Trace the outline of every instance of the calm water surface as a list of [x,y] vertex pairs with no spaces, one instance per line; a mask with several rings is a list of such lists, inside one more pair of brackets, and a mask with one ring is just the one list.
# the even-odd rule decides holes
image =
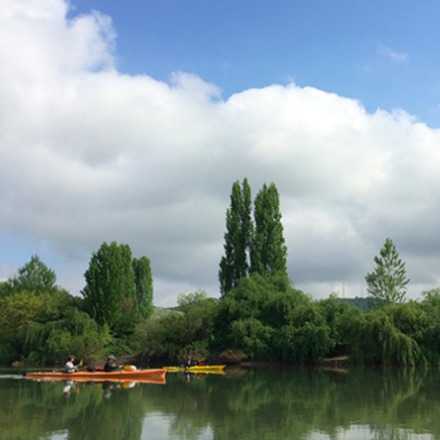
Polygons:
[[182,440],[303,439],[307,440],[374,439],[394,439],[417,440],[440,439],[440,372],[392,371],[373,370],[344,373],[293,369],[280,371],[235,371],[225,376],[200,376],[168,375],[166,385],[141,384],[127,385],[79,384],[71,387],[66,383],[39,383],[0,375],[0,440],[160,440],[165,439]]

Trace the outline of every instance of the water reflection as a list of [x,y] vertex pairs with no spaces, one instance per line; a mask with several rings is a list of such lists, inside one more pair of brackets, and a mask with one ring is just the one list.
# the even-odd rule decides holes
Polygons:
[[181,439],[190,440],[302,439],[307,440],[380,439],[440,439],[440,382],[437,372],[395,371],[364,370],[345,374],[310,370],[292,370],[281,371],[237,372],[223,376],[199,376],[169,375],[166,385],[133,384],[95,384],[39,383],[6,379],[0,380],[0,439],[5,440],[59,439],[76,440],[94,440],[106,438],[129,440]]

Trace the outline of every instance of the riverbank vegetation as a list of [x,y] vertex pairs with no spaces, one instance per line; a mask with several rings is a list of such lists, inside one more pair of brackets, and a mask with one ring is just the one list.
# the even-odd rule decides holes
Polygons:
[[128,244],[104,243],[91,257],[81,296],[73,296],[56,284],[56,274],[35,255],[8,281],[0,283],[0,364],[7,365],[17,362],[33,365],[52,365],[61,363],[71,352],[84,361],[101,359],[108,353],[134,356],[144,364],[179,363],[188,357],[202,361],[233,362],[246,359],[251,360],[312,365],[329,356],[348,355],[354,364],[399,365],[438,364],[440,352],[440,288],[423,293],[419,300],[406,301],[408,282],[405,265],[391,239],[387,239],[374,262],[373,270],[365,276],[369,298],[341,299],[334,294],[325,299],[318,300],[296,288],[287,276],[287,250],[283,233],[279,195],[275,184],[264,185],[252,202],[250,185],[246,180],[234,183],[226,216],[224,252],[219,265],[220,298],[214,298],[201,291],[180,295],[177,307],[165,310],[153,307],[153,279],[150,261],[146,256],[134,257]]

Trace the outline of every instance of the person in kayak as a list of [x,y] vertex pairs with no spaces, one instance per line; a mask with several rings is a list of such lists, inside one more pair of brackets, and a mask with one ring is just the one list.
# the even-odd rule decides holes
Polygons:
[[108,372],[120,370],[120,366],[117,364],[116,359],[114,355],[109,355],[104,366],[104,371]]
[[74,358],[73,356],[69,356],[67,359],[67,360],[64,367],[64,372],[69,373],[73,373],[77,371],[77,369],[74,364]]
[[88,359],[86,363],[86,370],[89,372],[95,372],[96,370],[96,364],[94,360],[92,359]]
[[186,369],[199,365],[199,362],[197,360],[193,360],[191,356],[189,356],[186,361],[184,365],[184,366]]

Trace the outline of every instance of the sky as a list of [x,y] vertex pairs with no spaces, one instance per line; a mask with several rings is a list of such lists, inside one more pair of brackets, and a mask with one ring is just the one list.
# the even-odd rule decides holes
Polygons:
[[59,283],[78,295],[84,284],[83,275],[91,255],[104,240],[128,243],[136,256],[147,255],[152,259],[156,305],[174,305],[178,294],[201,288],[218,297],[217,271],[223,245],[224,219],[232,183],[247,176],[255,194],[264,182],[275,182],[280,192],[289,272],[294,284],[318,298],[335,291],[344,296],[365,295],[365,277],[386,237],[391,237],[406,262],[410,278],[409,297],[439,285],[440,247],[436,221],[440,213],[438,164],[440,159],[440,87],[438,46],[440,5],[433,1],[275,1],[201,1],[31,0],[1,0],[0,13],[0,279],[8,278],[35,253],[57,272]]
[[112,0],[77,0],[72,3],[72,13],[86,13],[93,9],[101,11],[111,16],[117,33],[117,64],[122,71],[133,74],[147,73],[155,78],[167,80],[171,72],[182,71],[194,73],[220,87],[225,97],[249,88],[262,87],[276,83],[285,84],[292,81],[303,86],[312,86],[359,100],[368,110],[402,108],[431,125],[438,126],[440,119],[440,80],[438,74],[439,60],[438,51],[440,6],[436,0],[425,0],[423,4],[409,0],[369,1],[338,0],[334,2],[323,0],[300,1],[282,0],[271,2],[263,0],[224,0],[220,2],[167,0],[159,1],[131,0],[127,2]]

